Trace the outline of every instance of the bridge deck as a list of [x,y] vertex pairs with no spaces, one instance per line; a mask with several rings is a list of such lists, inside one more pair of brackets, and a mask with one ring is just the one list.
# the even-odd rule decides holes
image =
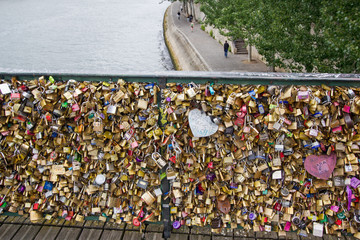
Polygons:
[[[41,239],[54,240],[58,239],[65,240],[84,240],[88,239],[95,240],[139,240],[142,238],[148,240],[153,240],[162,239],[162,225],[156,224],[151,224],[147,225],[141,234],[139,229],[125,223],[117,224],[109,222],[93,221],[86,221],[82,223],[65,221],[64,219],[57,219],[44,221],[37,223],[31,223],[27,217],[21,216],[6,216],[2,215],[0,218],[0,239],[5,240],[26,240],[30,239],[41,240]],[[184,226],[179,229],[172,232],[170,240],[240,240],[245,239],[249,240],[262,239],[285,239],[285,237],[279,237],[277,233],[255,232],[244,232],[239,229],[223,229],[221,234],[211,233],[211,229],[207,227],[188,227]],[[352,237],[344,236],[338,237],[331,235],[324,236],[324,238],[310,236],[306,238],[298,236],[295,232],[288,232],[286,238],[300,240],[305,239],[342,240],[355,239]]]

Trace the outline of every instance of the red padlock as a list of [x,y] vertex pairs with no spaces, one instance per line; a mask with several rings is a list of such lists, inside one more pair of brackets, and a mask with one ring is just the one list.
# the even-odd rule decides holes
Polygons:
[[133,219],[133,225],[136,226],[140,226],[140,222],[137,217]]
[[281,203],[278,201],[277,201],[274,206],[273,209],[277,211],[281,211],[282,207]]
[[144,219],[140,221],[139,219],[141,216],[142,218],[144,214],[143,209],[143,207],[142,207],[138,215],[138,216],[133,219],[133,225],[136,226],[140,226],[140,224],[150,218],[153,214],[152,212],[148,217],[147,217]]
[[129,149],[128,151],[128,155],[131,156],[133,155],[133,151]]
[[175,164],[176,162],[176,156],[173,156],[168,159]]
[[51,115],[50,114],[46,114],[45,116],[47,121],[51,121],[52,119]]
[[213,169],[214,168],[213,163],[214,162],[209,162],[208,164],[208,168]]
[[238,126],[242,126],[244,123],[244,118],[237,118],[234,122],[234,124]]
[[68,215],[71,219],[74,215],[74,211],[72,210],[70,211],[68,211]]
[[294,111],[291,105],[289,104],[288,103],[288,108],[290,112],[293,112]]
[[205,95],[206,97],[211,96],[210,90],[209,90],[207,86],[205,90]]
[[18,87],[18,89],[23,91],[27,91],[30,89],[25,85],[20,85],[22,86]]

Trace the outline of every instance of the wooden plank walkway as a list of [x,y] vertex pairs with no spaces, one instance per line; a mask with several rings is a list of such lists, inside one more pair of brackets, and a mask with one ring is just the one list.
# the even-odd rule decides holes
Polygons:
[[[147,224],[141,234],[139,228],[125,223],[117,224],[109,222],[105,223],[100,221],[86,221],[82,223],[65,221],[61,219],[48,220],[37,223],[31,223],[27,217],[17,217],[0,215],[0,239],[3,240],[56,240],[139,240],[155,240],[162,239],[162,225],[156,224]],[[269,239],[293,239],[299,240],[303,239],[332,240],[352,240],[356,238],[345,236],[338,237],[333,235],[322,238],[315,237],[310,235],[307,238],[298,236],[295,232],[289,232],[286,237],[278,237],[277,233],[257,232],[248,232],[238,229],[222,229],[221,233],[212,233],[210,227],[188,227],[184,226],[177,230],[174,229],[169,240],[246,240]]]

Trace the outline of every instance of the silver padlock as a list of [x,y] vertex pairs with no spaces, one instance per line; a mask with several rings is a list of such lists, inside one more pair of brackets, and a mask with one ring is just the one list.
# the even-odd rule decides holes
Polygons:
[[109,105],[107,109],[107,113],[110,114],[116,114],[117,108],[117,106],[115,105]]
[[147,188],[148,184],[148,182],[142,179],[139,179],[137,183],[137,187],[141,188],[145,190]]

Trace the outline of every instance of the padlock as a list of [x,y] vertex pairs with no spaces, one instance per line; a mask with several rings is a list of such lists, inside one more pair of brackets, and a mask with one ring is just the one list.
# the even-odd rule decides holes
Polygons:
[[137,187],[144,189],[146,189],[148,185],[148,182],[142,179],[139,179],[137,183]]
[[298,91],[298,95],[297,96],[299,100],[304,100],[309,98],[309,92],[307,91]]
[[101,118],[97,118],[93,123],[93,130],[96,132],[103,132],[104,127],[103,126],[103,122],[102,124]]
[[160,154],[158,152],[154,152],[153,154],[152,152],[152,158],[159,167],[163,168],[166,164],[166,162],[162,159]]
[[277,201],[273,207],[274,210],[277,211],[281,211],[282,207],[282,205],[280,201]]

